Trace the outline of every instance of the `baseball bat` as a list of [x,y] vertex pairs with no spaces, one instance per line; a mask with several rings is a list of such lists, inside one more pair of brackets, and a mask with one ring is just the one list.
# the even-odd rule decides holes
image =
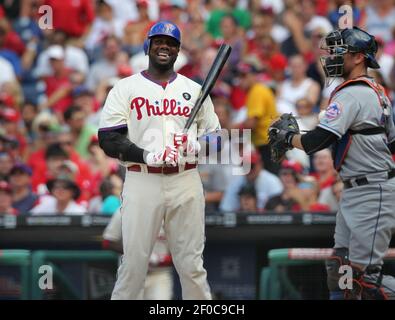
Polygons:
[[226,44],[222,44],[220,47],[212,65],[202,85],[197,101],[192,109],[184,128],[184,132],[187,132],[191,126],[198,112],[201,108],[205,100],[209,94],[213,87],[222,69],[230,54],[232,49],[230,45]]

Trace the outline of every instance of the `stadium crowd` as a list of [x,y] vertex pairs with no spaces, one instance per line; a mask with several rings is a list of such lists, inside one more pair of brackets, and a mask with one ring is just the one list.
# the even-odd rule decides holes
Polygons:
[[[249,161],[251,169],[247,175],[233,175],[233,166],[202,164],[200,170],[205,190],[207,212],[264,212],[336,211],[343,186],[333,168],[330,149],[323,150],[311,157],[298,150],[288,151],[286,160],[280,165],[271,162],[267,132],[270,122],[281,113],[291,112],[297,115],[301,130],[311,130],[318,122],[319,112],[325,108],[336,82],[327,88],[319,57],[323,53],[318,46],[322,37],[338,25],[340,7],[346,3],[353,8],[353,23],[376,36],[379,46],[377,56],[381,69],[370,72],[386,89],[391,98],[395,90],[395,0],[157,0],[0,0],[0,214],[112,214],[119,208],[124,170],[115,160],[106,156],[98,144],[97,133],[100,111],[108,92],[119,79],[146,69],[148,61],[143,49],[143,42],[150,27],[158,20],[169,20],[177,24],[182,32],[181,50],[175,66],[178,72],[198,82],[202,82],[221,43],[229,43],[233,48],[230,58],[211,95],[222,127],[228,130],[252,129],[252,145],[241,149],[250,152],[248,157],[241,155],[242,162]],[[225,150],[240,152],[230,140]],[[48,18],[48,8],[52,9],[52,19]]]

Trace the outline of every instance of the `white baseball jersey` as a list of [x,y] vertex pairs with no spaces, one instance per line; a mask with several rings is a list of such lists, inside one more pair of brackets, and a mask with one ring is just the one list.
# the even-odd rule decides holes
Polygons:
[[[102,131],[127,127],[129,140],[139,147],[151,152],[160,152],[166,145],[173,144],[172,133],[181,133],[199,94],[201,86],[195,82],[182,75],[175,73],[172,79],[165,85],[149,78],[148,74],[144,71],[118,81],[109,93],[101,115],[100,127]],[[196,138],[206,133],[220,129],[220,125],[210,98],[208,96],[194,121],[189,132],[192,138]],[[123,165],[128,166],[133,163],[123,161]]]

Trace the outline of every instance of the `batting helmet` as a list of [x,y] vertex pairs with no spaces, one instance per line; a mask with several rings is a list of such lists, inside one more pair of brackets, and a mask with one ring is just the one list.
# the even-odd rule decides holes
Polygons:
[[155,36],[163,35],[171,37],[175,39],[180,45],[181,41],[181,33],[179,29],[174,23],[167,21],[160,21],[158,22],[152,26],[148,33],[147,38],[144,43],[144,50],[145,54],[148,54],[150,46],[150,39]]
[[329,52],[330,56],[324,57],[321,60],[327,77],[341,77],[343,74],[344,54],[348,52],[353,53],[363,53],[366,58],[368,67],[375,69],[380,68],[375,56],[378,46],[375,37],[357,27],[335,30],[331,32],[323,39],[324,41],[322,48]]

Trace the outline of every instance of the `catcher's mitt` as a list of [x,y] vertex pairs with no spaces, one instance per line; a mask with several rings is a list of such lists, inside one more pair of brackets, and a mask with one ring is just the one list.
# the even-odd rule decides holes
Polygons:
[[283,160],[287,151],[293,148],[291,141],[292,137],[296,134],[300,133],[299,127],[297,123],[296,118],[290,113],[285,113],[280,116],[280,118],[273,122],[269,128],[269,144],[271,151],[271,157],[272,161],[277,163]]

